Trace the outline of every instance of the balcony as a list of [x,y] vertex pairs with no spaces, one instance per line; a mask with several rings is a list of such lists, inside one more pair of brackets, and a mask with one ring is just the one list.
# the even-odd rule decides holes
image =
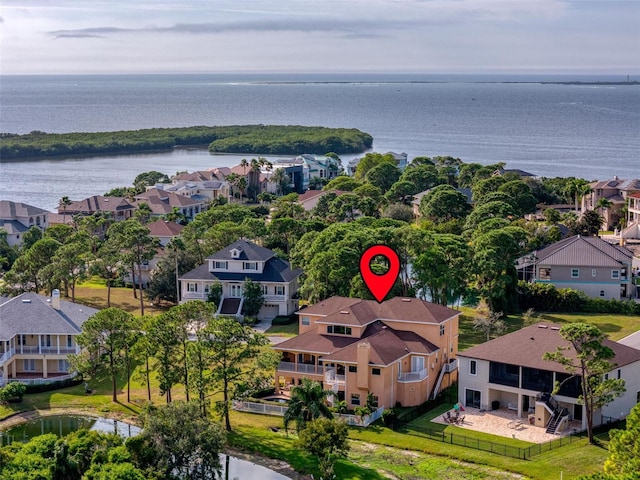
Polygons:
[[183,290],[181,298],[184,300],[202,300],[206,298],[204,293],[200,292],[184,292]]
[[281,361],[278,367],[278,371],[285,371],[302,373],[309,374],[322,375],[324,372],[324,367],[311,364],[307,364],[290,362]]
[[40,355],[51,354],[60,355],[77,354],[81,351],[79,346],[70,347],[44,346],[40,347],[36,346],[29,346],[23,345],[11,349],[0,356],[0,365],[1,365],[10,360],[14,355]]
[[398,379],[399,382],[416,382],[424,380],[428,375],[428,369],[425,368],[419,371],[413,372],[409,372],[401,374]]
[[458,367],[458,360],[453,358],[450,362],[444,365],[444,372],[446,373],[450,373],[455,371]]
[[264,298],[264,302],[270,303],[271,302],[286,302],[287,299],[285,295],[264,295],[263,298]]
[[336,368],[327,368],[325,372],[324,382],[331,387],[344,386],[345,382],[345,375],[336,375]]

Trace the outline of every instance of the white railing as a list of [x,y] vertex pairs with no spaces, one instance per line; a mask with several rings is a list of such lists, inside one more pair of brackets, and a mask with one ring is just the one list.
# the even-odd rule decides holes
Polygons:
[[263,297],[265,302],[284,302],[287,300],[285,295],[264,295]]
[[324,367],[315,365],[298,363],[290,362],[286,362],[282,361],[279,365],[278,370],[285,371],[297,372],[322,375],[324,371]]
[[253,413],[258,413],[270,415],[283,416],[289,407],[285,407],[287,406],[274,405],[263,403],[250,402],[240,401],[234,400],[232,406],[233,410],[250,412]]
[[2,364],[8,360],[14,355],[15,355],[15,348],[11,348],[11,349],[3,354],[0,358],[0,364]]
[[205,297],[204,293],[198,292],[184,292],[183,290],[181,297],[183,300],[196,299],[204,299]]
[[[249,402],[234,400],[232,404],[232,409],[238,411],[242,411],[254,413],[279,416],[283,416],[289,407],[264,403]],[[367,427],[381,417],[385,407],[380,407],[369,415],[361,416],[342,414],[334,414],[334,417],[345,421],[348,425],[364,427]]]
[[428,370],[426,368],[416,372],[410,372],[404,373],[400,375],[398,381],[401,382],[415,382],[420,381],[428,377]]
[[335,368],[330,368],[325,371],[325,376],[324,380],[326,384],[333,387],[335,385],[343,385],[345,382],[345,375],[337,375]]
[[46,378],[25,379],[17,378],[13,378],[5,379],[0,376],[0,386],[3,386],[11,382],[17,382],[22,383],[26,385],[38,385],[49,384],[70,379],[73,379],[76,375],[76,373],[69,374],[58,376]]
[[380,407],[375,411],[368,415],[362,416],[362,417],[354,415],[340,414],[335,414],[334,416],[340,419],[345,420],[348,425],[354,426],[367,427],[381,417],[385,407]]
[[58,347],[46,346],[42,346],[40,349],[40,353],[43,354],[54,354],[58,353]]
[[454,371],[458,368],[458,360],[456,359],[454,359],[449,362],[450,363],[445,364],[444,369],[446,373],[450,373]]
[[20,346],[18,351],[16,351],[16,354],[38,354],[40,353],[39,348],[38,346]]

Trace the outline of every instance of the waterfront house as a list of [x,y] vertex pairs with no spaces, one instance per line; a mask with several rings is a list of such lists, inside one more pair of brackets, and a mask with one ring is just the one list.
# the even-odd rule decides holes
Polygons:
[[627,248],[607,242],[598,237],[587,237],[578,235],[566,238],[522,257],[518,261],[519,277],[524,280],[537,283],[550,283],[559,288],[570,288],[581,291],[590,297],[617,300],[629,298],[634,294],[630,281],[633,255]]
[[334,296],[298,311],[300,334],[272,347],[283,356],[276,372],[276,388],[279,392],[300,384],[306,378],[320,382],[325,388],[332,391],[334,402],[345,400],[349,408],[365,405],[368,395],[372,394],[376,405],[388,408],[398,405],[416,406],[433,397],[457,379],[458,323],[460,312],[416,298],[396,297],[381,303],[371,300]]
[[[586,414],[583,404],[577,400],[581,393],[580,377],[568,375],[563,365],[542,359],[545,352],[555,352],[559,346],[567,349],[567,355],[575,354],[572,345],[559,334],[560,326],[544,323],[527,327],[476,346],[459,353],[459,372],[458,393],[464,406],[486,410],[502,408],[513,410],[520,417],[528,418],[533,425],[547,429],[547,433],[557,433],[566,428],[570,420],[582,421],[582,428],[586,430]],[[605,339],[604,344],[615,352],[614,361],[616,365],[607,375],[625,380],[626,392],[598,411],[594,413],[594,427],[613,419],[624,418],[640,399],[640,350]],[[551,395],[557,381],[562,384],[556,395]]]
[[[636,192],[640,192],[640,179],[621,179],[615,176],[611,179],[602,181],[593,182],[589,185],[591,189],[589,193],[582,198],[582,210],[598,210],[604,219],[603,225],[605,230],[609,229],[618,224],[623,215],[622,210],[628,199],[630,194]],[[598,209],[597,205],[599,200],[604,198],[610,202],[610,206],[604,208]]]
[[68,355],[80,353],[75,338],[81,331],[82,324],[99,310],[61,300],[59,291],[55,290],[50,298],[29,292],[10,298],[0,298],[0,385],[14,379],[29,383],[46,383],[47,381],[60,380],[70,377]]
[[122,197],[116,197],[95,195],[78,201],[73,201],[67,206],[60,205],[58,208],[58,213],[67,216],[81,215],[82,216],[88,216],[96,214],[101,214],[105,217],[113,221],[122,221],[131,218],[136,208],[134,204]]
[[18,246],[22,245],[23,236],[26,231],[34,225],[43,231],[48,227],[49,223],[48,217],[50,212],[24,203],[4,200],[0,200],[0,229],[7,231],[7,241],[10,246]]
[[230,200],[230,187],[228,182],[224,180],[224,175],[217,169],[198,171],[191,173],[185,172],[172,177],[170,184],[156,184],[155,188],[185,196],[195,200],[203,200],[206,204],[222,198]]
[[151,187],[144,192],[135,196],[136,204],[138,206],[142,203],[146,203],[149,207],[151,211],[151,217],[162,217],[174,213],[174,210],[183,215],[187,221],[192,221],[197,214],[206,209],[206,202],[204,198],[193,199],[188,196],[182,195],[155,187]]
[[274,251],[257,245],[251,242],[241,239],[220,250],[207,258],[204,264],[180,277],[181,302],[192,300],[207,300],[212,285],[218,281],[222,286],[222,295],[218,307],[218,313],[226,315],[241,315],[245,279],[260,283],[263,289],[264,303],[258,315],[258,319],[271,319],[279,315],[291,315],[298,309],[298,278],[303,272],[299,269],[291,269],[288,262],[277,257]]

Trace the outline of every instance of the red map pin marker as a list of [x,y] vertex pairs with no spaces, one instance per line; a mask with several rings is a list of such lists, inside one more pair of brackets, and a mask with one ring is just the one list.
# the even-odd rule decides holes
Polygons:
[[[391,248],[385,245],[374,245],[366,250],[362,255],[360,261],[360,272],[365,284],[376,300],[381,303],[395,283],[400,271],[400,261],[396,252]],[[390,267],[387,272],[383,274],[376,274],[371,269],[371,260],[377,256],[382,256],[386,258]]]

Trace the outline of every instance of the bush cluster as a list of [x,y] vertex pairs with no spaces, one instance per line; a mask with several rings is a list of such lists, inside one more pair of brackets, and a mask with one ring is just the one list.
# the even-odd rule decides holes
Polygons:
[[23,397],[26,392],[26,385],[19,382],[10,382],[4,387],[0,389],[0,402],[3,403],[15,401],[16,402],[21,402]]
[[557,289],[553,284],[531,283],[520,281],[518,287],[519,306],[523,311],[532,308],[537,311],[554,312],[574,312],[597,313],[640,315],[640,304],[630,301],[609,300],[589,297],[583,292],[571,289]]

